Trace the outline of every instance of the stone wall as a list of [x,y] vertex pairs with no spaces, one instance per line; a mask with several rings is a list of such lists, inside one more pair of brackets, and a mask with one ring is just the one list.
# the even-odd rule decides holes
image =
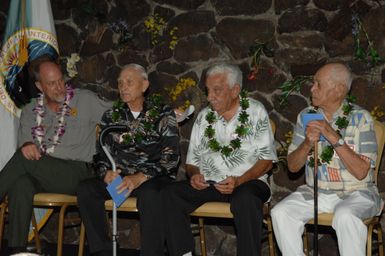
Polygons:
[[[352,32],[352,14],[358,14],[366,31],[379,55],[385,57],[385,0],[257,0],[100,0],[54,0],[52,5],[63,68],[67,57],[74,53],[79,54],[81,59],[77,64],[78,75],[70,81],[78,87],[87,88],[110,100],[118,98],[116,78],[122,65],[134,62],[145,66],[150,73],[151,92],[158,92],[168,97],[167,91],[174,87],[180,78],[190,78],[196,81],[197,85],[184,90],[179,98],[170,104],[178,106],[188,99],[198,110],[206,105],[204,83],[205,70],[212,64],[223,61],[238,64],[244,73],[244,86],[252,97],[262,102],[277,125],[277,145],[286,141],[285,135],[292,129],[299,111],[309,104],[309,88],[305,87],[289,96],[288,106],[280,106],[281,84],[292,77],[300,75],[312,75],[319,67],[328,62],[341,61],[350,66],[354,74],[352,94],[358,98],[358,103],[370,111],[378,106],[384,110],[385,65],[372,66],[353,57],[354,43]],[[231,226],[208,226],[209,255],[234,255],[235,236]],[[284,165],[279,164],[274,168],[271,180],[275,202],[304,182],[303,174],[295,175],[288,174]],[[126,220],[121,238],[123,246],[138,247],[137,234],[137,223]],[[157,36],[146,31],[145,20],[155,13],[164,20],[163,34]],[[257,71],[253,70],[250,48],[256,41],[265,44],[268,50],[261,55],[261,61]],[[183,160],[186,152],[193,120],[189,120],[181,127]],[[0,9],[0,35],[4,33],[5,21],[10,0],[3,0]],[[330,236],[323,236],[320,246],[322,255],[331,255],[329,244],[334,243]],[[384,191],[385,164],[383,163],[379,177],[379,190]],[[120,21],[125,21],[125,32],[114,31],[111,25]],[[361,40],[365,48],[368,42],[362,35]],[[178,177],[184,178],[183,164]],[[379,121],[385,121],[383,116]]]

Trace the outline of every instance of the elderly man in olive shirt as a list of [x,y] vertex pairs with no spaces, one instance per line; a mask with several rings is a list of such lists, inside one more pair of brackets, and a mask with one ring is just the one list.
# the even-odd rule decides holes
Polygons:
[[49,61],[44,61],[35,67],[36,86],[41,91],[41,95],[23,108],[21,116],[18,139],[19,148],[0,173],[0,201],[8,194],[9,224],[10,222],[8,245],[13,248],[14,252],[23,251],[26,246],[34,193],[45,192],[75,194],[78,182],[91,176],[92,173],[87,164],[92,161],[92,156],[95,152],[95,128],[103,113],[103,112],[112,105],[101,100],[92,92],[73,88],[65,84],[62,72],[56,63]]

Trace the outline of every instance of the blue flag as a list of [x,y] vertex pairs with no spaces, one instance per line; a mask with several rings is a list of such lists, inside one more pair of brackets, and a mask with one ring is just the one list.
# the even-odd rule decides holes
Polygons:
[[[34,81],[31,75],[30,66],[33,61],[43,56],[53,59],[57,59],[59,53],[54,24],[52,14],[50,0],[12,0],[10,3],[3,43],[0,52],[0,121],[1,125],[0,140],[0,144],[3,145],[0,149],[0,171],[14,153],[17,147],[17,132],[19,124],[20,108],[25,104],[29,102],[31,98],[37,96],[37,90],[34,85]],[[46,220],[48,211],[44,210],[35,210],[36,220]],[[43,226],[40,221],[39,226]]]

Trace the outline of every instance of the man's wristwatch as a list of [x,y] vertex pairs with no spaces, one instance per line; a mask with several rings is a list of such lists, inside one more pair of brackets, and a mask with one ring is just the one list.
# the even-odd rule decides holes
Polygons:
[[331,146],[334,148],[336,148],[341,146],[345,144],[345,142],[341,137],[336,143]]

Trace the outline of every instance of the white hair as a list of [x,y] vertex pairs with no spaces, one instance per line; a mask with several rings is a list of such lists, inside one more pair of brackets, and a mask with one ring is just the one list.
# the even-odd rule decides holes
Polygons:
[[331,78],[336,82],[344,85],[347,93],[350,91],[353,79],[352,74],[349,68],[345,65],[341,63],[330,63],[325,66],[330,66],[330,70]]
[[121,72],[126,69],[132,68],[133,69],[134,69],[140,73],[140,75],[144,80],[148,80],[148,75],[144,67],[138,64],[134,63],[130,63],[130,64],[125,65],[122,67]]
[[220,63],[222,64],[217,64],[209,68],[207,72],[206,73],[206,77],[208,77],[217,74],[226,74],[227,76],[227,80],[229,88],[233,88],[235,84],[239,84],[240,88],[242,88],[242,73],[239,67],[235,65],[224,63]]

